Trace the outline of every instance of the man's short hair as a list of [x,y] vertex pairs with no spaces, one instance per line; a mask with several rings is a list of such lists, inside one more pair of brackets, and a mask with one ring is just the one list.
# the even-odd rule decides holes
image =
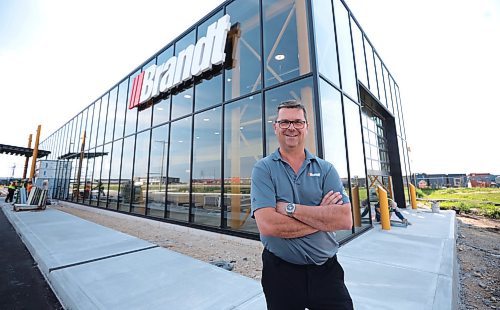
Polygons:
[[307,113],[305,107],[299,102],[295,100],[287,100],[280,103],[277,108],[277,112],[279,113],[279,110],[283,108],[288,109],[300,109],[303,111],[304,117],[307,123]]

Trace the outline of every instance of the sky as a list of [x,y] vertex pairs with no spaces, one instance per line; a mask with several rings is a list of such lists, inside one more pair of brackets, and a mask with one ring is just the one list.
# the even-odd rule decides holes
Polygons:
[[[500,81],[500,0],[434,0],[408,1],[386,0],[345,0],[349,7],[400,87],[412,172],[441,173],[487,172],[500,175],[499,100],[494,91]],[[190,0],[176,1],[154,0],[98,0],[76,1],[50,0],[1,0],[0,6],[0,143],[27,147],[29,133],[35,135],[38,123],[42,125],[41,141],[51,134],[160,49],[224,1],[218,0]],[[0,154],[0,176],[11,176],[15,165],[14,176],[21,176],[25,158]]]

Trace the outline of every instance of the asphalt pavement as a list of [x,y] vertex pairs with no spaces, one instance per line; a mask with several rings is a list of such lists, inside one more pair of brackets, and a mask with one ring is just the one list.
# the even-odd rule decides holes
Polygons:
[[[41,273],[31,255],[26,248],[23,242],[7,219],[3,212],[0,212],[0,267],[0,309],[30,309],[45,310],[62,309],[61,305]],[[5,203],[1,207],[8,207]]]

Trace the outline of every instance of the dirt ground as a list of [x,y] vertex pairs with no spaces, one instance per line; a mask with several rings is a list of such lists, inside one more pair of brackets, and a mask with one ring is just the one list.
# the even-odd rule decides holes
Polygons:
[[477,309],[500,309],[500,221],[473,215],[457,215],[458,236],[457,241],[457,253],[460,270],[460,282],[461,286],[460,295],[460,310]]
[[[86,210],[62,206],[52,206],[52,207],[102,225],[125,233],[206,262],[221,262],[228,263],[233,267],[233,271],[248,277],[260,280],[262,266],[260,257],[262,250],[261,242],[248,240],[240,241],[236,238],[218,234],[205,234],[201,235],[194,230],[190,233],[185,230],[172,229],[167,225],[160,225],[152,221],[142,221],[132,216],[118,217],[114,214],[106,215],[90,209]],[[479,309],[500,309],[500,221],[472,215],[457,215],[458,236],[457,241],[457,252],[460,271],[460,310]]]

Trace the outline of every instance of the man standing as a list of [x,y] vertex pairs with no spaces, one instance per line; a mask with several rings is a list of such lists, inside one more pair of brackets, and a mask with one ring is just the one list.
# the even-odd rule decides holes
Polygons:
[[252,214],[256,220],[264,250],[262,257],[263,261],[262,284],[268,309],[353,309],[352,301],[344,282],[344,273],[336,257],[339,245],[335,238],[334,231],[352,228],[352,218],[349,199],[344,191],[342,183],[333,165],[313,155],[305,149],[305,140],[308,130],[306,110],[303,105],[294,101],[285,101],[278,106],[278,116],[273,127],[279,143],[279,149],[256,163],[252,172],[251,194]]

